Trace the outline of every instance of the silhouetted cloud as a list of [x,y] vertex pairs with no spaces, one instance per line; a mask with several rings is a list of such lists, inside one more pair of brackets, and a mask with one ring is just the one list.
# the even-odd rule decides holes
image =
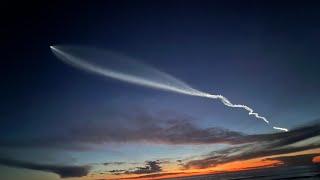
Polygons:
[[[285,132],[270,134],[249,135],[217,127],[203,128],[196,126],[190,118],[181,115],[174,118],[167,118],[161,119],[159,115],[155,117],[145,113],[140,113],[139,115],[122,117],[117,120],[82,123],[77,124],[61,135],[57,135],[50,137],[42,137],[33,141],[0,141],[0,147],[48,147],[65,148],[69,145],[73,148],[84,147],[80,145],[91,144],[100,144],[110,142],[115,142],[119,143],[126,142],[141,142],[171,144],[204,144],[225,143],[233,145],[229,148],[212,152],[195,160],[187,160],[176,162],[186,168],[194,167],[201,168],[211,167],[219,164],[239,160],[245,160],[254,158],[287,153],[300,151],[320,147],[320,121]],[[153,162],[151,161],[144,167],[137,167],[133,169],[126,170],[117,170],[111,171],[108,173],[118,174],[125,173],[130,174],[143,174],[161,172],[160,161]],[[108,162],[104,165],[111,165]]]
[[160,165],[161,163],[162,162],[158,160],[156,161],[146,161],[144,167],[137,167],[127,170],[121,170],[123,169],[117,170],[112,170],[108,172],[114,175],[129,174],[144,174],[157,173],[162,171],[162,169]]
[[126,173],[135,174],[147,174],[151,173],[160,172],[162,171],[160,164],[160,162],[158,161],[147,161],[145,167],[137,167],[136,170],[129,171]]
[[117,170],[113,170],[107,171],[110,173],[114,175],[118,175],[125,174],[126,170],[122,169],[115,169]]
[[189,161],[183,164],[185,168],[188,168],[194,167],[199,168],[205,168],[215,166],[219,164],[225,163],[237,160],[246,160],[254,158],[267,156],[301,151],[320,147],[320,123],[317,123],[295,129],[294,129],[289,132],[272,134],[256,135],[250,135],[246,136],[248,143],[241,145],[234,146],[229,148],[218,151],[211,152],[200,159],[196,160]]
[[86,176],[89,172],[89,167],[87,166],[70,166],[50,165],[38,164],[34,163],[26,162],[10,159],[2,158],[0,158],[0,164],[6,166],[17,168],[23,168],[33,170],[37,170],[41,171],[50,172],[58,174],[61,178],[75,177],[79,177]]
[[291,156],[284,156],[272,158],[267,158],[267,160],[278,160],[284,163],[283,164],[283,165],[288,166],[293,166],[304,165],[315,164],[312,161],[314,157],[315,157],[320,154],[320,152],[317,154],[307,154]]

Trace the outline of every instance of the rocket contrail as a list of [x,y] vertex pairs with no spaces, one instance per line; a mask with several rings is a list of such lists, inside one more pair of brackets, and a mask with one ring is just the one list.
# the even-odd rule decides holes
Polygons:
[[[263,121],[269,125],[270,123],[265,117],[261,116],[248,106],[239,104],[234,104],[225,97],[221,95],[213,95],[196,89],[166,73],[136,61],[128,57],[112,53],[113,52],[99,50],[94,48],[71,46],[50,46],[53,53],[64,62],[73,66],[89,72],[108,77],[131,83],[153,88],[184,94],[193,96],[197,96],[220,100],[224,105],[233,108],[240,108],[246,110],[250,116],[251,115]],[[270,126],[274,129],[287,132],[289,129],[274,126]]]

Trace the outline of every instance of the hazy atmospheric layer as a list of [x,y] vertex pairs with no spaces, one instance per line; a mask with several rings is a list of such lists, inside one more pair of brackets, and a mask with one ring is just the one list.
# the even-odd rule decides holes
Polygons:
[[[263,120],[266,124],[270,125],[270,122],[265,117],[261,116],[248,106],[240,104],[233,104],[225,97],[221,95],[215,95],[200,91],[175,78],[168,74],[160,71],[152,67],[148,66],[129,57],[113,53],[109,51],[101,50],[94,48],[75,46],[50,46],[53,53],[64,62],[73,66],[93,73],[139,85],[165,90],[188,95],[204,97],[214,99],[218,99],[226,106],[234,108],[240,108],[248,111],[248,114],[254,116],[258,119]],[[282,131],[288,131],[288,129],[279,127],[271,126],[274,129]]]

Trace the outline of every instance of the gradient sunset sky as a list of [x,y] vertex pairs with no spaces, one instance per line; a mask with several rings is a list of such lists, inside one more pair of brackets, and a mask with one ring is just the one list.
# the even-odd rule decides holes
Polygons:
[[[125,178],[142,179],[174,177],[209,174],[260,168],[314,164],[320,161],[320,70],[319,52],[320,30],[320,6],[316,3],[285,1],[122,1],[94,2],[45,2],[37,4],[0,4],[8,11],[1,29],[2,58],[0,69],[1,84],[0,137],[0,179],[10,180],[27,179],[33,180],[69,178],[74,179],[114,179]],[[233,102],[250,106],[277,126],[289,128],[289,132],[283,133],[273,129],[242,110],[228,108],[218,101],[151,89],[97,76],[66,65],[57,59],[50,50],[50,45],[86,45],[122,53],[169,74],[205,92],[224,95]]]

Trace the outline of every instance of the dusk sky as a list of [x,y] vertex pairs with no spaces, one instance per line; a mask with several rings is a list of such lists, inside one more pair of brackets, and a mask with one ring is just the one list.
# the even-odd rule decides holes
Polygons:
[[[300,1],[144,1],[115,1],[79,2],[56,2],[33,4],[2,4],[2,8],[9,12],[1,26],[1,50],[2,54],[0,70],[1,83],[0,134],[0,179],[7,180],[27,179],[34,180],[69,178],[77,180],[134,178],[141,179],[176,177],[200,175],[260,168],[267,168],[320,162],[320,60],[319,42],[320,38],[320,4]],[[271,127],[242,109],[226,107],[220,100],[186,95],[137,85],[88,72],[65,63],[55,56],[49,46],[61,46],[93,47],[127,56],[167,74],[203,92],[222,95],[234,103],[247,105],[271,122]],[[272,126],[288,128],[288,132],[276,131]]]

